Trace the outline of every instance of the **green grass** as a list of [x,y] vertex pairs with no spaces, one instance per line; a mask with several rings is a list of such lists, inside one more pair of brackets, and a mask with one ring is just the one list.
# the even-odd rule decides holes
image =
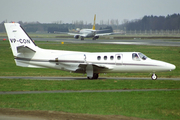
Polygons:
[[0,95],[0,108],[14,108],[28,110],[39,110],[58,111],[62,111],[72,113],[84,113],[91,114],[114,115],[122,115],[141,118],[156,119],[169,120],[173,120],[180,119],[180,104],[179,102],[180,98],[179,91],[158,91],[154,92],[127,92],[117,93],[119,92],[111,93],[63,93],[41,94],[30,94],[24,95],[26,94],[18,95]]
[[37,91],[56,90],[107,90],[126,89],[180,89],[180,81],[164,80],[152,81],[154,80],[107,80],[109,79],[103,80],[81,80],[69,81],[47,80],[41,81],[43,80],[30,80],[14,79],[16,80],[10,79],[0,79],[0,91]]
[[[165,77],[169,78],[174,77],[180,77],[180,64],[179,59],[180,61],[180,47],[175,47],[155,46],[150,46],[130,45],[117,45],[97,44],[90,44],[92,45],[86,44],[69,44],[65,42],[65,44],[60,44],[60,42],[36,42],[36,44],[40,47],[48,49],[54,49],[69,50],[76,51],[97,52],[131,52],[136,51],[144,53],[144,54],[153,59],[155,59],[171,63],[176,65],[176,69],[175,70],[171,72],[167,72],[157,73],[158,77]],[[25,68],[16,66],[13,57],[8,41],[0,41],[0,52],[1,50],[0,59],[0,76],[82,76],[82,74],[69,73],[69,72],[58,70],[51,69],[29,68]],[[150,77],[149,73],[110,73],[106,74],[100,74],[100,76],[107,77],[111,76],[116,77],[116,76],[133,77]]]

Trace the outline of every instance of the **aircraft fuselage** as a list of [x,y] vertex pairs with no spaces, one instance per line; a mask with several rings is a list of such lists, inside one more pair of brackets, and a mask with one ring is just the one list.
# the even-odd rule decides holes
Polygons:
[[[148,72],[152,73],[159,72],[170,71],[175,69],[175,65],[161,61],[151,59],[149,58],[143,59],[137,54],[142,54],[138,52],[116,52],[118,53],[110,52],[105,52],[107,53],[101,52],[97,53],[81,52],[63,51],[49,50],[44,50],[47,52],[40,52],[41,50],[40,51],[36,53],[37,54],[30,59],[26,58],[21,59],[21,55],[14,58],[19,62],[17,63],[28,64],[30,68],[31,67],[45,67],[59,69],[73,72],[82,73],[86,73],[86,66],[82,67],[83,65],[87,65],[87,64],[96,66],[93,69],[93,73],[110,73],[117,72],[115,73],[124,72]],[[133,59],[133,54],[137,55],[138,59]]]

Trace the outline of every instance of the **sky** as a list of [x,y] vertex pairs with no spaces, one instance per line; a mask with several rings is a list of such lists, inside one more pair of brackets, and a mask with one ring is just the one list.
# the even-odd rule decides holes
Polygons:
[[109,20],[114,19],[119,21],[120,25],[125,19],[130,21],[135,19],[139,19],[143,18],[144,15],[165,16],[170,15],[176,13],[180,13],[180,0],[0,0],[1,7],[0,8],[0,22],[5,21],[9,22],[13,21],[16,22],[20,21],[27,22],[35,22],[37,21],[41,23],[51,23],[55,22],[60,21],[63,23],[72,23],[72,21],[84,21],[84,23],[93,23],[94,15],[95,13],[96,15],[96,23],[100,23],[100,21],[102,21],[106,22]]

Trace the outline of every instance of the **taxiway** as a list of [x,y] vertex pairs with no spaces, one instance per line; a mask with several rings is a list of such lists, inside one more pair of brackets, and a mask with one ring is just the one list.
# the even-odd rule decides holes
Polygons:
[[105,39],[99,39],[95,40],[87,39],[83,40],[70,38],[33,38],[33,40],[38,41],[55,41],[59,42],[76,43],[87,43],[85,44],[89,43],[106,44],[117,44],[134,45],[145,45],[162,46],[180,46],[180,40],[178,39],[131,39],[125,40]]

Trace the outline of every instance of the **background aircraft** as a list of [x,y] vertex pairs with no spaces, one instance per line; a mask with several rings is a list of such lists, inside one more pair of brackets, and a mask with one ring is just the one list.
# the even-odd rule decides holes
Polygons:
[[92,29],[81,29],[79,32],[79,34],[71,33],[67,33],[70,35],[74,35],[74,38],[77,39],[80,37],[82,41],[83,40],[85,39],[83,38],[92,38],[92,40],[95,40],[99,38],[99,36],[110,35],[113,33],[105,33],[97,34],[98,31],[96,30],[95,29],[96,13],[94,16],[94,23]]
[[154,80],[157,79],[157,75],[154,73],[158,72],[162,72],[174,70],[176,67],[175,65],[165,62],[151,59],[139,52],[98,52],[94,53],[88,52],[79,52],[71,51],[57,50],[43,49],[38,47],[26,33],[18,23],[5,23],[5,26],[10,44],[17,67],[18,66],[26,67],[43,68],[50,68],[69,71],[77,73],[81,73],[85,74],[86,72],[88,80],[89,79],[96,79],[99,77],[99,73],[110,73],[117,72],[115,73],[124,72],[142,72],[153,73],[151,78]]

